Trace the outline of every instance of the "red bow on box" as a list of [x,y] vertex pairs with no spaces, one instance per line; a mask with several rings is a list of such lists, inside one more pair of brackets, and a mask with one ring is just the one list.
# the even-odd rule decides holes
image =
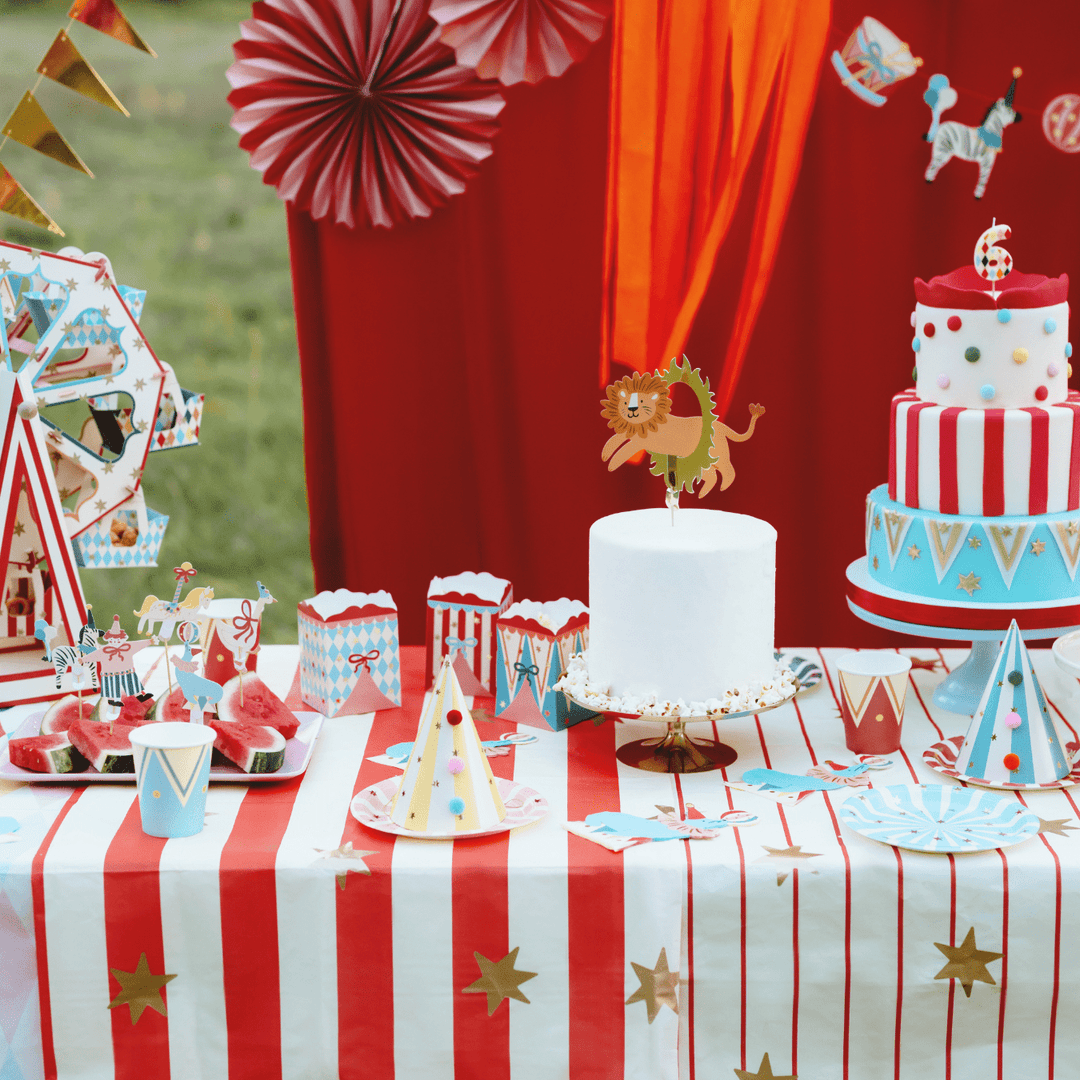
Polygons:
[[357,673],[361,665],[366,672],[370,672],[369,662],[378,659],[381,651],[377,649],[373,649],[367,653],[357,653],[351,654],[348,658],[348,662],[353,665]]

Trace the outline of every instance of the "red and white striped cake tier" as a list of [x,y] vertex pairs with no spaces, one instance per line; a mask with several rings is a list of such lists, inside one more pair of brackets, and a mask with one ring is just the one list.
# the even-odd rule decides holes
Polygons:
[[1065,403],[1016,409],[974,409],[937,405],[919,400],[913,387],[893,397],[890,437],[889,497],[911,507],[951,514],[989,516],[1058,513],[1080,508],[1080,393],[1071,390]]

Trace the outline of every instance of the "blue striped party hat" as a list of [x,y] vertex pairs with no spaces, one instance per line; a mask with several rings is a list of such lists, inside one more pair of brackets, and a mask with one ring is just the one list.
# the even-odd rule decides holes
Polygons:
[[1063,778],[1070,772],[1065,735],[1049,710],[1017,623],[1013,620],[1001,648],[991,675],[965,737],[956,765],[960,775],[989,784],[1047,784]]

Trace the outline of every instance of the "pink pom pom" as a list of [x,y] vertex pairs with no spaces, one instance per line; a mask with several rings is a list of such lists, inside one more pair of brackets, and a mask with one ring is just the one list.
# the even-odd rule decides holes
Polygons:
[[453,756],[448,759],[447,769],[452,775],[456,775],[462,772],[464,768],[464,764],[463,760],[456,756]]
[[1022,719],[1018,713],[1012,710],[1007,716],[1005,720],[1005,726],[1010,729],[1016,729],[1021,725]]

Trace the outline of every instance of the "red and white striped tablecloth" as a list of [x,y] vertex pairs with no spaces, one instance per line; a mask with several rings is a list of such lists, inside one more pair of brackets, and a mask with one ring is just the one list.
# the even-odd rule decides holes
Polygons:
[[[392,838],[367,830],[348,816],[349,801],[360,788],[398,773],[368,759],[413,736],[421,703],[422,649],[404,649],[402,709],[326,722],[304,779],[273,785],[212,785],[205,829],[194,838],[165,841],[141,833],[134,785],[10,787],[0,795],[0,814],[21,826],[0,849],[0,1071],[3,1077],[349,1080],[603,1080],[758,1076],[766,1053],[774,1076],[826,1080],[945,1077],[1011,1080],[1077,1076],[1080,993],[1080,817],[1072,790],[1015,795],[1051,825],[1038,836],[1009,850],[952,857],[903,852],[860,837],[839,824],[837,806],[848,794],[815,794],[793,806],[730,790],[721,781],[762,765],[799,773],[824,760],[846,761],[832,649],[801,651],[827,669],[823,682],[780,710],[723,725],[719,734],[740,756],[725,772],[680,777],[636,771],[616,763],[618,744],[655,733],[654,727],[586,722],[491,759],[495,772],[538,789],[551,803],[547,820],[511,834],[451,843]],[[684,810],[688,801],[710,818],[737,807],[759,819],[709,840],[654,842],[613,854],[564,830],[564,823],[606,809],[654,816],[658,805]],[[947,782],[922,764],[922,750],[967,724],[931,704],[932,687],[963,654],[922,649],[909,696],[903,749],[873,783]],[[985,965],[995,984],[976,981],[968,998],[956,979],[934,979],[947,961],[935,943],[958,947],[971,927],[979,949],[1002,954]],[[476,954],[496,963],[516,949],[515,970],[536,973],[488,1014],[488,994],[463,992],[482,976]],[[110,1006],[144,955],[150,976],[175,976],[155,995],[168,1012]],[[1072,725],[1080,715],[1078,687],[1039,649],[1032,654],[1048,698]],[[259,671],[299,709],[295,648],[265,647]],[[639,972],[657,972],[662,949],[678,987],[657,997],[652,1023]],[[341,882],[324,854],[349,842],[366,856]],[[514,725],[481,720],[481,737],[495,738]]]

